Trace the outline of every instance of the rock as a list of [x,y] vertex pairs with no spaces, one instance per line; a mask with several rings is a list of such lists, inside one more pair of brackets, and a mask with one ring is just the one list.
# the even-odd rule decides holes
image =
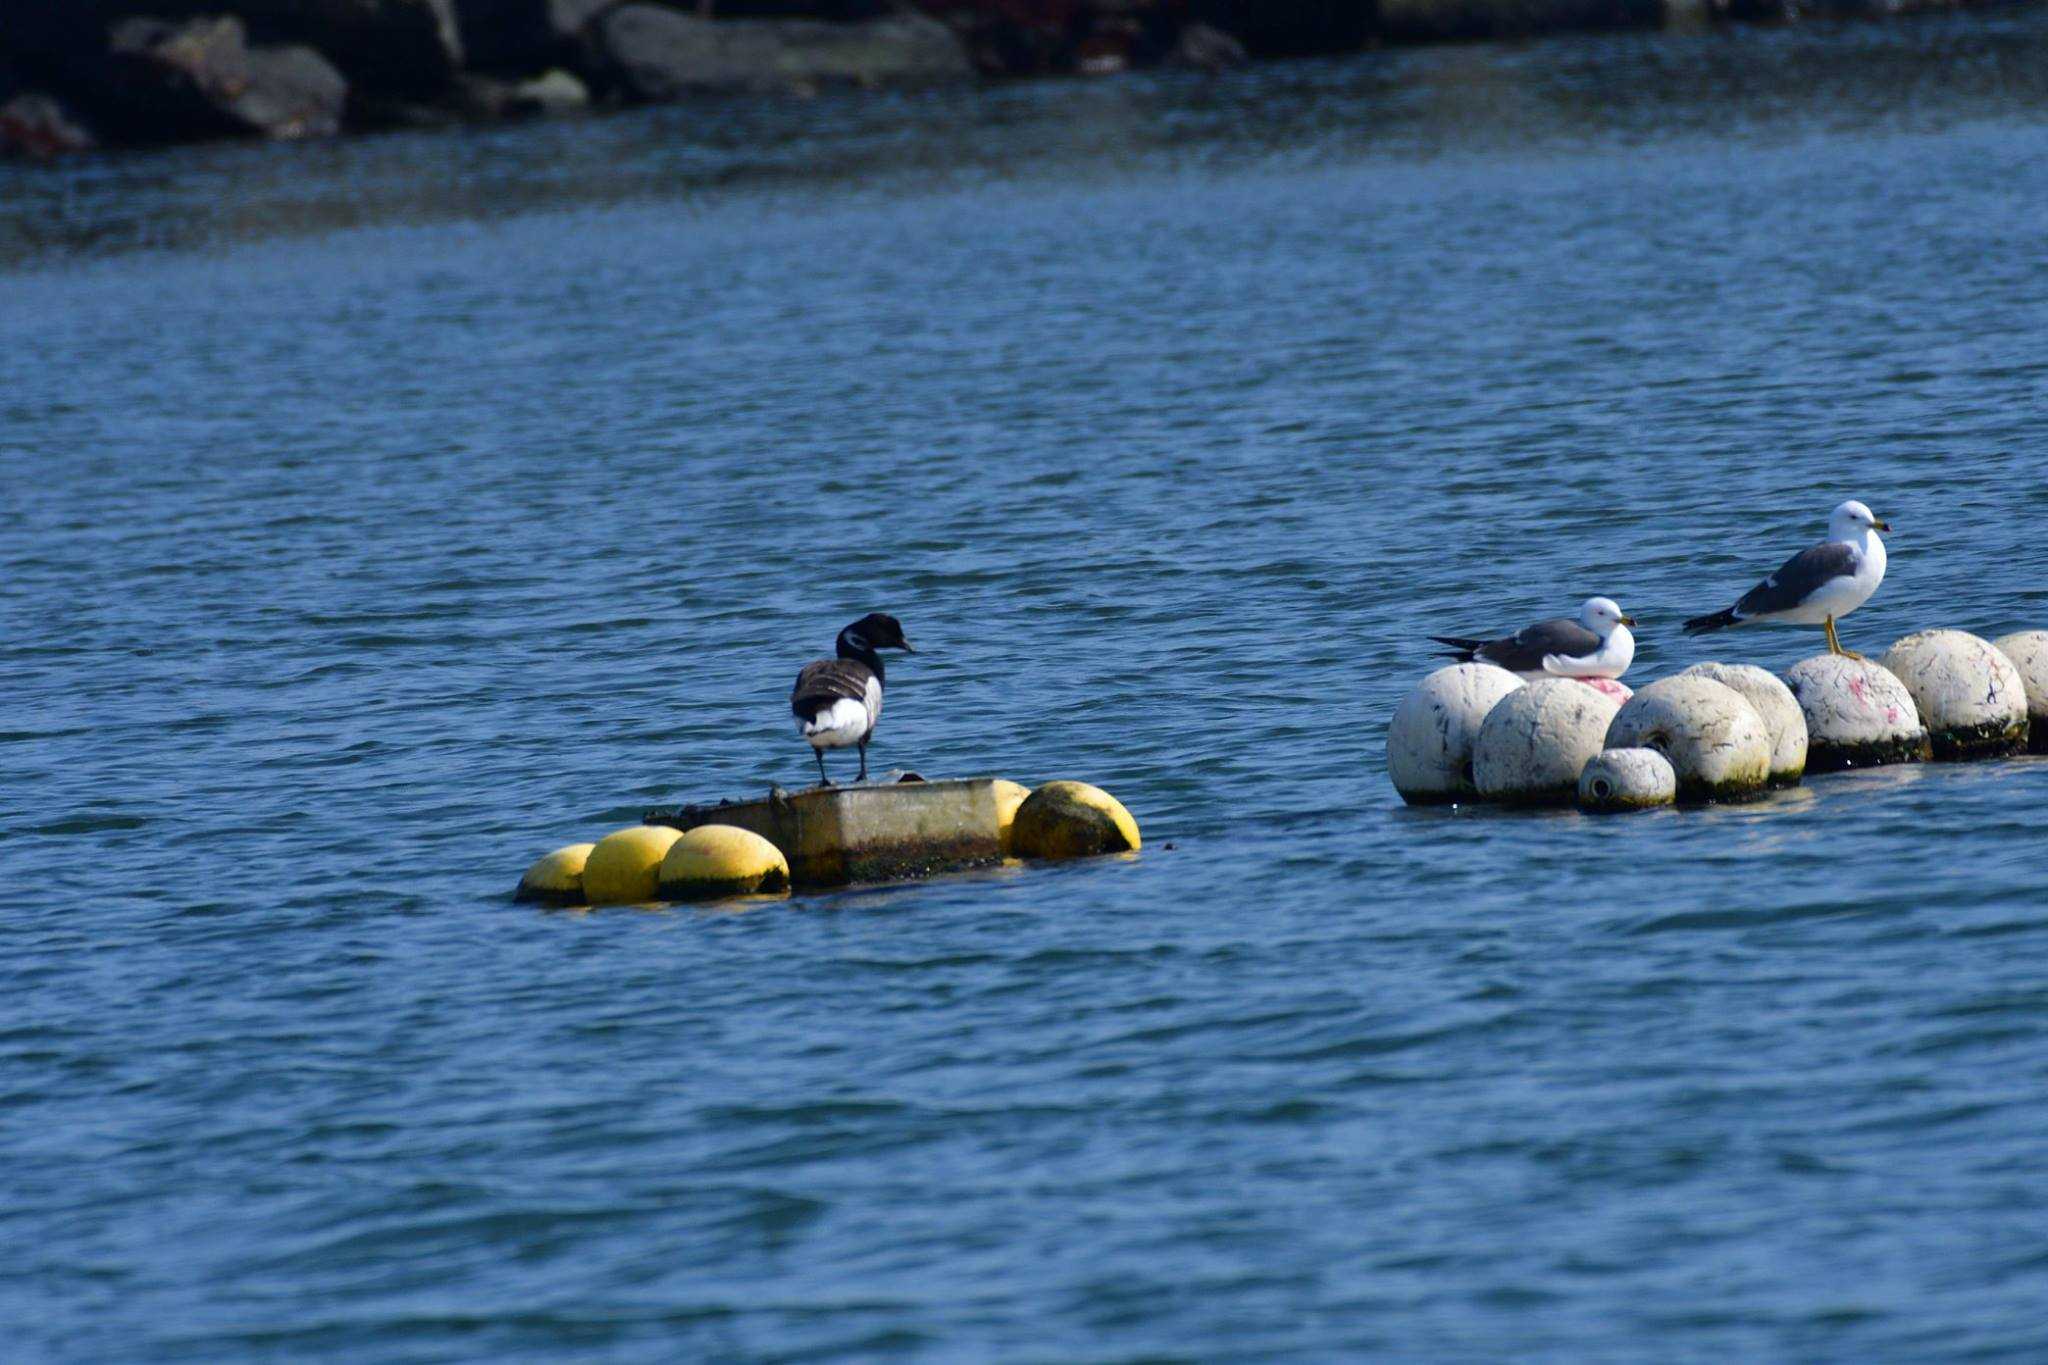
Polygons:
[[629,100],[671,101],[693,93],[808,91],[827,84],[876,85],[925,84],[964,79],[973,74],[964,51],[949,29],[933,20],[910,15],[849,25],[795,20],[705,20],[654,5],[630,3],[607,12],[585,30],[590,68]]
[[1619,710],[1606,736],[1607,749],[1651,748],[1667,757],[1676,773],[1678,798],[1690,801],[1738,800],[1756,796],[1766,787],[1773,752],[1769,731],[1753,706],[1735,689],[1703,676],[1682,674],[1650,682]]
[[465,74],[456,81],[457,102],[462,112],[474,118],[499,119],[580,112],[589,107],[589,91],[578,78],[566,72],[554,70],[532,80],[513,82],[486,75]]
[[1489,664],[1461,663],[1437,669],[1420,681],[1397,707],[1389,727],[1386,747],[1389,776],[1398,793],[1410,804],[1443,803],[1478,797],[1473,775],[1472,746],[1486,717],[1501,699],[1524,686],[1520,677]]
[[23,92],[0,104],[0,158],[13,157],[43,160],[92,150],[98,145],[94,135],[67,107],[54,97],[36,92]]
[[[352,84],[371,90],[426,97],[445,90],[464,65],[464,55],[453,0],[173,0],[182,12],[214,12],[227,7],[246,21],[252,34],[264,42],[310,44],[344,73]],[[153,0],[149,9],[167,13],[165,0]]]
[[544,70],[569,56],[585,26],[622,0],[455,0],[454,7],[462,47],[471,72],[504,76],[523,76]]
[[2023,681],[2028,701],[2029,717],[2029,749],[2035,753],[2048,753],[2048,630],[2035,630],[2009,634],[1994,641],[1994,646],[2014,664]]
[[1187,9],[1191,20],[1231,35],[1253,54],[1261,56],[1296,56],[1355,51],[1367,45],[1374,37],[1377,6],[1373,0],[1192,0]]
[[96,83],[110,124],[134,141],[159,141],[242,135],[294,138],[328,136],[338,132],[347,94],[346,80],[318,54],[304,47],[249,49],[240,20],[226,17],[174,23],[152,19],[125,19],[110,30],[108,57]]
[[1824,773],[1847,768],[1922,761],[1931,756],[1931,746],[1912,697],[1901,681],[1878,664],[1829,653],[1801,660],[1784,677],[1799,702],[1808,729],[1807,773]]
[[1207,24],[1197,22],[1190,24],[1180,31],[1167,58],[1167,64],[1210,71],[1218,71],[1244,63],[1248,56],[1245,45],[1232,35]]
[[1560,31],[1661,27],[1665,18],[1664,0],[1378,0],[1379,36],[1388,43],[1426,43],[1513,38]]
[[1480,727],[1472,749],[1473,778],[1480,796],[1516,805],[1569,804],[1576,800],[1579,778],[1586,763],[1602,750],[1609,727],[1619,708],[1611,697],[1574,679],[1540,678],[1510,692],[1489,711]]
[[1671,805],[1676,801],[1677,776],[1668,758],[1653,749],[1608,749],[1588,760],[1578,783],[1578,801],[1582,809],[1601,813],[1632,811]]
[[2025,750],[2028,739],[2028,699],[2024,680],[2013,662],[1986,640],[1960,630],[1931,630],[1912,633],[1896,642],[1884,657],[1882,666],[1902,682],[1914,701],[1937,760],[1960,760],[2001,756]]
[[1785,682],[1758,666],[1712,662],[1697,664],[1683,670],[1682,676],[1705,676],[1742,694],[1762,719],[1769,734],[1772,748],[1769,782],[1774,785],[1791,785],[1801,781],[1806,765],[1808,738],[1804,715],[1795,696]]

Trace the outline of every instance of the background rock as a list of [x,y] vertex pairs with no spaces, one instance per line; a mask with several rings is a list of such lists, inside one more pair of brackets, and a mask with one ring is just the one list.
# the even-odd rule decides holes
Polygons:
[[339,127],[348,89],[344,78],[317,53],[305,47],[250,49],[241,22],[231,16],[174,22],[151,19],[127,19],[110,30],[107,55],[94,84],[100,107],[110,124],[130,141],[147,142],[244,135],[290,138],[332,135]]
[[589,66],[623,97],[642,102],[673,100],[693,93],[803,91],[827,84],[922,84],[965,79],[973,74],[964,51],[950,29],[930,19],[908,16],[854,24],[761,20],[704,20],[659,6],[634,3],[607,12],[585,31]]
[[0,104],[0,157],[20,157],[40,160],[92,150],[98,144],[91,130],[55,97],[35,92],[22,92]]

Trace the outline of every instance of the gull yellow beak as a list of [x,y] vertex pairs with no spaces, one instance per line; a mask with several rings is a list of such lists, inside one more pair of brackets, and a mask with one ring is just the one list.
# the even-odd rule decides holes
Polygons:
[[1873,525],[1875,529],[1888,533],[1893,530],[1889,522],[1882,520],[1874,520]]
[[1636,618],[1624,615],[1619,618],[1621,624],[1631,627],[1635,627],[1638,623]]

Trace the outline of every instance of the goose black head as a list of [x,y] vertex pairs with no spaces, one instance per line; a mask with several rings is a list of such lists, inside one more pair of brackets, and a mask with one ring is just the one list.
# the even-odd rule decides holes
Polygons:
[[915,652],[905,636],[900,622],[895,617],[880,613],[871,613],[841,630],[838,642],[843,653],[866,654],[885,649]]

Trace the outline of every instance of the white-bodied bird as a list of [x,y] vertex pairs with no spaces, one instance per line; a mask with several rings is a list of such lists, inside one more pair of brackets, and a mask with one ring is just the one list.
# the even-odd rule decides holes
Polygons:
[[1830,652],[1861,660],[1863,656],[1841,647],[1834,623],[1859,607],[1873,595],[1886,573],[1887,551],[1878,533],[1892,530],[1861,501],[1851,500],[1839,504],[1830,515],[1827,540],[1796,554],[1726,610],[1686,621],[1682,627],[1687,634],[1701,634],[1755,621],[1823,627]]
[[1612,598],[1592,596],[1583,603],[1576,618],[1560,617],[1545,619],[1507,637],[1490,641],[1461,637],[1431,637],[1435,642],[1453,647],[1449,656],[1464,661],[1484,661],[1522,675],[1615,679],[1625,673],[1634,659],[1634,642],[1630,627],[1636,624]]

